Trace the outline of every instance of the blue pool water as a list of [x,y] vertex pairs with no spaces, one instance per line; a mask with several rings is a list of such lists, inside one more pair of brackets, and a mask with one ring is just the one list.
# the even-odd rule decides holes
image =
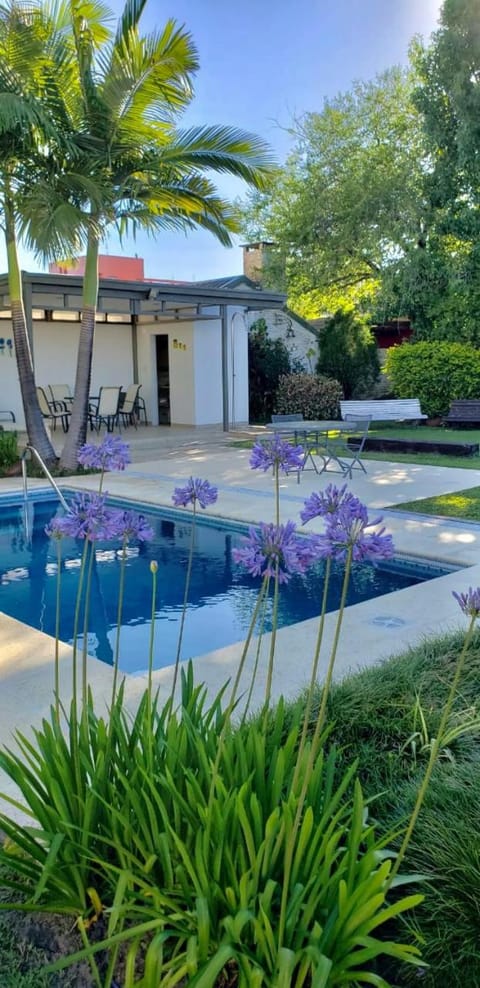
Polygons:
[[[119,665],[124,672],[144,672],[147,662],[151,608],[151,586],[150,559],[159,561],[155,638],[155,667],[170,666],[175,658],[180,617],[182,609],[191,530],[188,512],[143,509],[156,534],[152,542],[130,550],[127,564]],[[246,530],[241,526],[215,523],[202,517],[197,526],[195,552],[182,651],[184,659],[242,640],[246,634],[260,581],[249,577],[232,561],[232,549],[239,544]],[[55,631],[57,547],[45,534],[45,526],[56,512],[58,502],[49,495],[33,499],[28,506],[31,539],[26,540],[22,504],[0,501],[0,609],[15,618],[52,635]],[[120,563],[118,545],[98,543],[95,556],[88,635],[88,652],[111,664],[115,647]],[[360,565],[354,566],[347,604],[374,598],[449,572],[437,564],[401,561],[397,559],[376,566]],[[289,625],[318,615],[322,591],[322,566],[316,566],[303,577],[295,577],[280,591],[279,626]],[[62,592],[60,638],[71,642],[82,545],[67,538],[62,544]],[[330,611],[338,608],[342,571],[338,568],[331,581],[328,606]]]

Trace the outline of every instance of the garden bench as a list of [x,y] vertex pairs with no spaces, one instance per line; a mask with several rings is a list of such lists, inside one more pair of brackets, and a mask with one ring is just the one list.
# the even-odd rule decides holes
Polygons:
[[449,412],[444,421],[445,424],[473,424],[480,425],[480,400],[452,400]]
[[372,421],[415,421],[426,420],[428,416],[422,413],[419,399],[388,399],[386,400],[348,400],[340,402],[341,415],[344,420],[347,415],[364,419],[368,418]]

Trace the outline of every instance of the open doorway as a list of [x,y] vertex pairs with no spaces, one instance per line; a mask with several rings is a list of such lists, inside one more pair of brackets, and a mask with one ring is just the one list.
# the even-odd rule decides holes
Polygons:
[[158,420],[159,424],[169,425],[171,420],[170,413],[170,389],[169,366],[168,334],[156,335],[156,358],[157,380],[158,412]]

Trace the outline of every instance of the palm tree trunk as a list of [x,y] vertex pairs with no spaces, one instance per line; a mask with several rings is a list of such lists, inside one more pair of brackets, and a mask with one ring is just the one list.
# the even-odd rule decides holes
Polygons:
[[4,203],[5,232],[8,270],[8,277],[13,335],[18,374],[28,439],[38,452],[47,465],[53,465],[57,459],[55,451],[47,434],[43,417],[37,400],[32,354],[29,337],[27,332],[22,289],[22,279],[18,260],[13,203],[7,194]]
[[83,288],[81,324],[73,404],[69,430],[60,461],[61,468],[67,470],[76,470],[79,449],[86,441],[88,418],[88,403],[90,387],[99,279],[98,270],[98,259],[99,243],[97,234],[90,232],[87,247]]

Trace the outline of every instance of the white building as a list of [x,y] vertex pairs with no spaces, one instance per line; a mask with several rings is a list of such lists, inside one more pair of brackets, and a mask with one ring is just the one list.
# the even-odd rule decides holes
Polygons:
[[[127,386],[134,381],[141,384],[149,422],[154,424],[195,425],[221,424],[225,430],[248,421],[248,326],[260,315],[267,313],[269,319],[282,312],[285,301],[284,295],[261,290],[254,282],[242,278],[237,286],[223,287],[215,282],[176,284],[148,281],[121,281],[112,278],[100,280],[98,312],[94,346],[91,393],[96,395],[101,386]],[[32,348],[37,385],[66,384],[73,389],[79,336],[82,278],[74,275],[24,273],[23,283],[27,325]],[[0,275],[0,410],[13,410],[19,428],[25,426],[13,344],[7,277]]]

